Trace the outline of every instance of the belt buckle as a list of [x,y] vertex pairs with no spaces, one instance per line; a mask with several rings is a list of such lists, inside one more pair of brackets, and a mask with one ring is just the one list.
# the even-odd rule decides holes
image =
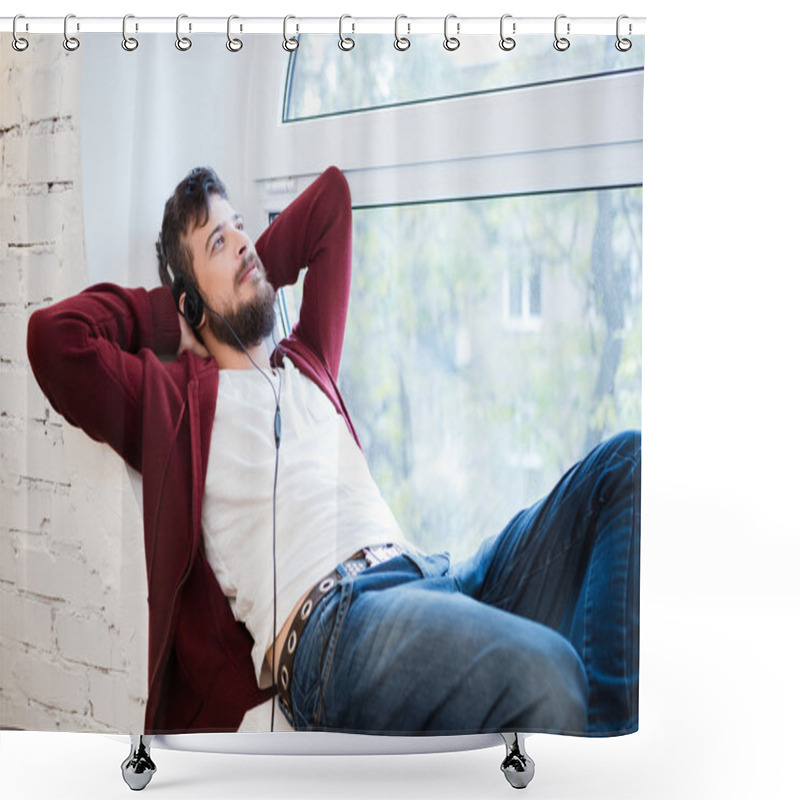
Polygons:
[[380,545],[367,547],[364,552],[367,565],[371,567],[377,564],[386,562],[400,554],[400,549],[396,544],[391,543]]
[[369,566],[370,566],[368,559],[365,557],[360,557],[362,558],[351,559],[343,564],[346,575],[354,576],[358,574]]

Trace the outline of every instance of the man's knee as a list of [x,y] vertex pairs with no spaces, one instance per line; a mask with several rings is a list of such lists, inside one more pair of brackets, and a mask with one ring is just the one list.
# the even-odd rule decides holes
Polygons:
[[611,455],[621,459],[627,460],[635,464],[639,463],[641,456],[641,432],[637,430],[629,430],[617,434],[611,437],[599,446]]
[[552,630],[533,641],[509,650],[503,655],[507,696],[512,698],[512,718],[520,730],[543,730],[581,732],[585,731],[587,722],[588,683],[584,666],[579,656],[569,641]]
[[597,485],[599,502],[603,504],[613,497],[639,497],[641,481],[641,435],[639,431],[626,431],[613,436],[598,446],[590,455],[586,463],[600,478]]

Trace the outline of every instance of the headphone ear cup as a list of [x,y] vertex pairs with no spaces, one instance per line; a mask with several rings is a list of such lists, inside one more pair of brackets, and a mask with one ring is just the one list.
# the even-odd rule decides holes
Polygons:
[[195,287],[187,282],[185,286],[184,313],[185,318],[190,327],[195,328],[199,326],[202,320],[204,311],[204,304],[198,292]]
[[180,298],[185,290],[185,282],[182,273],[177,273],[171,285],[172,294],[177,309],[180,313]]

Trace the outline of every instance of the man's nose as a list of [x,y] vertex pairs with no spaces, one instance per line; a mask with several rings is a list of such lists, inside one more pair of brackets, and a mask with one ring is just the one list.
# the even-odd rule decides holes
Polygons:
[[247,252],[249,248],[250,244],[250,239],[248,235],[242,230],[237,231],[238,238],[237,245],[237,254],[241,255]]

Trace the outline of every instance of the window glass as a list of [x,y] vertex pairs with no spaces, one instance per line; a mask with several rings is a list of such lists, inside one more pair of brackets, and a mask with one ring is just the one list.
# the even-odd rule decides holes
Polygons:
[[[350,308],[339,382],[373,474],[408,537],[424,550],[448,549],[455,557],[468,554],[482,538],[499,531],[515,511],[539,498],[587,449],[614,432],[641,425],[641,188],[624,188],[354,210],[353,273]],[[506,324],[509,314],[538,316],[539,324],[529,328]]]
[[473,35],[463,37],[457,51],[447,52],[442,45],[443,37],[430,34],[411,36],[412,46],[402,53],[395,51],[393,35],[373,34],[353,37],[357,46],[344,54],[338,47],[338,36],[302,34],[300,45],[291,57],[284,115],[286,121],[350,111],[536,84],[644,67],[644,37],[631,36],[632,48],[624,54],[615,49],[615,36],[581,36],[574,39],[569,49],[560,53],[554,50],[552,36],[526,36],[519,39],[516,47],[507,53],[499,49],[499,28],[497,36]]

